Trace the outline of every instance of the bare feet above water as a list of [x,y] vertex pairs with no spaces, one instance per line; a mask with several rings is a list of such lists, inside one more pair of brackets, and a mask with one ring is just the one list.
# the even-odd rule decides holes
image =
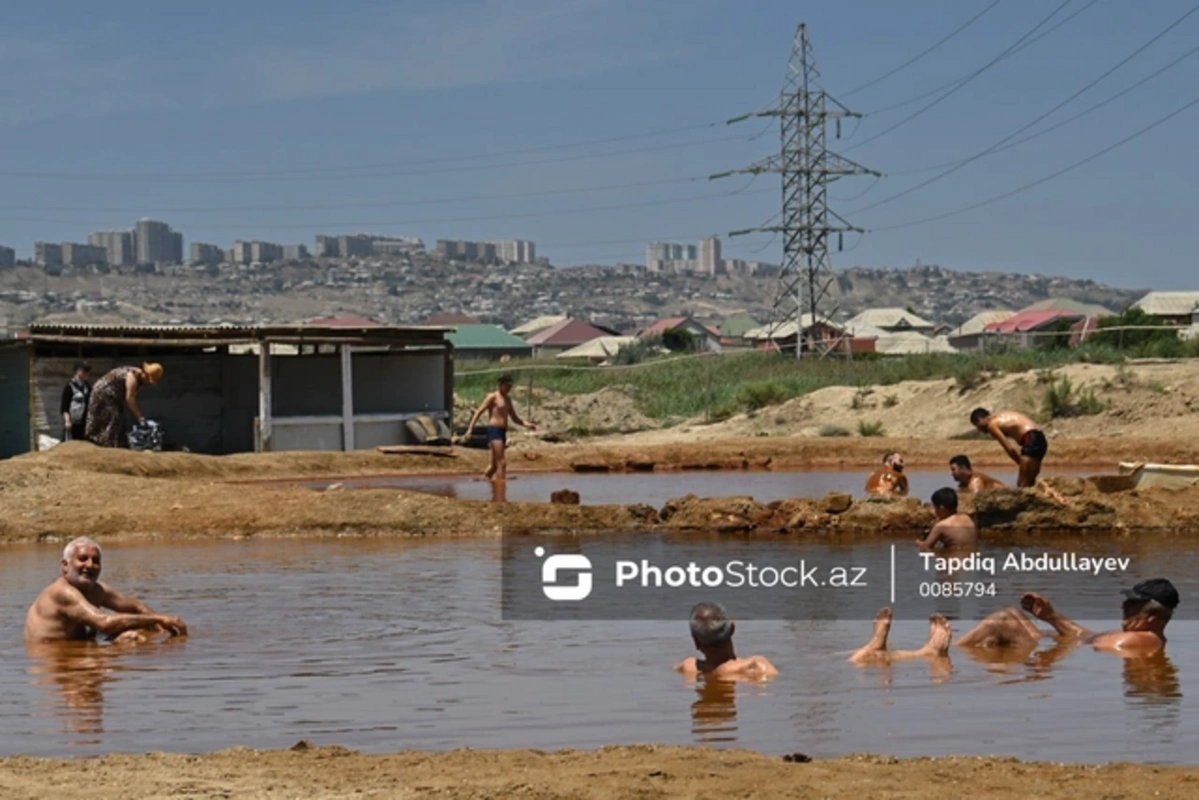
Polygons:
[[874,661],[884,661],[888,659],[887,642],[893,616],[890,607],[884,607],[875,616],[872,635],[868,643],[850,656],[848,660],[855,663]]
[[921,658],[930,659],[939,659],[947,657],[952,637],[952,628],[947,618],[941,614],[932,614],[929,619],[929,637],[924,646],[917,650],[887,650],[887,640],[893,620],[893,614],[890,608],[884,607],[875,617],[872,636],[868,643],[851,655],[848,660],[853,663],[862,664],[887,664],[897,661]]

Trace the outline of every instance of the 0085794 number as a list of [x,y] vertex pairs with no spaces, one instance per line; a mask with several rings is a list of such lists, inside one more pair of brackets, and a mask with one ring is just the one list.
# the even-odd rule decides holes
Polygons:
[[959,582],[944,581],[940,582],[920,582],[919,587],[920,597],[948,597],[995,596],[996,592],[994,583],[974,582]]

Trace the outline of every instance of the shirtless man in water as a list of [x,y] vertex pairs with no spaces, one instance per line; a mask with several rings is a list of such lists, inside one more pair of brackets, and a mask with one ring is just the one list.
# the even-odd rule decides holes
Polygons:
[[490,455],[490,463],[483,476],[486,480],[506,481],[506,447],[509,419],[533,432],[537,430],[536,425],[524,422],[516,411],[510,396],[513,380],[509,375],[502,375],[497,382],[497,389],[486,396],[479,408],[475,411],[466,428],[466,436],[470,436],[476,422],[484,413],[488,413],[487,438]]
[[959,489],[976,494],[982,490],[998,488],[1003,488],[1003,483],[996,479],[974,470],[969,459],[966,455],[957,455],[950,459],[949,464],[951,475],[958,484]]
[[692,657],[676,665],[674,669],[692,679],[701,674],[718,678],[739,678],[762,679],[776,676],[779,672],[768,659],[760,655],[738,658],[735,653],[732,638],[736,624],[729,619],[723,607],[716,603],[702,602],[693,607],[690,616],[690,629],[695,646],[703,656],[702,660]]
[[991,435],[1000,443],[1009,456],[1018,466],[1017,487],[1030,488],[1035,486],[1048,448],[1048,442],[1043,431],[1028,417],[1016,411],[1004,411],[994,414],[983,408],[976,408],[970,415],[971,424],[979,431]]
[[1121,631],[1093,633],[1057,612],[1048,599],[1034,593],[1027,593],[1021,597],[1021,608],[1009,607],[987,617],[958,641],[960,647],[1010,647],[1031,650],[1045,634],[1032,622],[1024,612],[1050,625],[1061,638],[1091,645],[1097,650],[1137,658],[1153,655],[1164,650],[1166,642],[1164,630],[1179,602],[1178,592],[1168,579],[1150,579],[1123,592]]
[[867,480],[865,487],[865,493],[885,496],[907,496],[909,489],[908,479],[904,472],[904,458],[899,452],[887,452],[883,458],[883,467],[870,475]]
[[973,551],[977,547],[978,534],[975,522],[969,515],[958,512],[958,495],[954,489],[947,487],[938,490],[930,497],[937,520],[924,540],[917,540],[917,548],[926,551],[933,551],[939,542],[945,550]]
[[[43,590],[28,611],[24,631],[25,640],[29,643],[92,639],[101,634],[122,641],[136,641],[142,639],[141,632],[165,632],[172,636],[187,636],[187,629],[181,618],[158,614],[136,599],[122,594],[100,581],[101,553],[99,545],[89,538],[81,537],[66,545],[61,563],[61,576]],[[107,609],[118,613],[106,614],[101,609]]]

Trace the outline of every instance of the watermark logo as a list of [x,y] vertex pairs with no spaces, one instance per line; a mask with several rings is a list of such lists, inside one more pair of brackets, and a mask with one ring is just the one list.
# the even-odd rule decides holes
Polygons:
[[[582,554],[558,554],[547,557],[541,566],[542,592],[550,601],[563,602],[580,601],[587,598],[591,593],[593,584],[592,577],[592,561]],[[559,572],[577,572],[577,582],[572,585],[559,583]],[[533,551],[538,558],[545,557],[545,548],[539,546]]]

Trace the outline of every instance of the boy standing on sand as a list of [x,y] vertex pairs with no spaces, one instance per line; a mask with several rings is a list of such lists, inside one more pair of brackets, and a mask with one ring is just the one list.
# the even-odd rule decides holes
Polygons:
[[490,455],[490,463],[483,476],[489,480],[506,481],[506,442],[509,419],[533,432],[537,430],[536,425],[524,422],[516,411],[510,396],[513,380],[509,375],[502,375],[497,382],[497,389],[486,396],[479,408],[475,411],[466,428],[466,436],[470,436],[476,422],[485,412],[489,414],[487,429],[487,438]]

